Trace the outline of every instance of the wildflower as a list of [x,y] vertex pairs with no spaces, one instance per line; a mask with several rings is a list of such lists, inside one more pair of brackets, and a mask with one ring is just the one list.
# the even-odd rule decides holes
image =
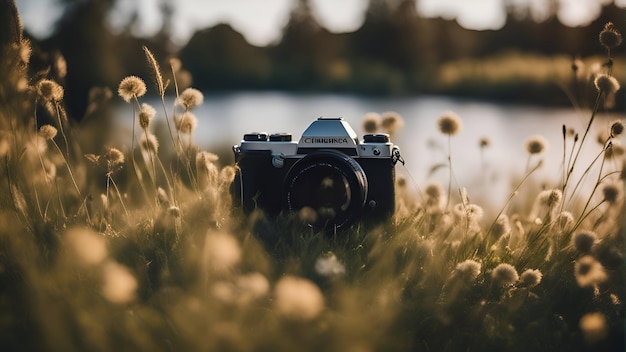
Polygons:
[[440,183],[436,182],[431,182],[425,187],[426,203],[427,207],[431,209],[431,210],[435,210],[442,207],[445,200],[445,191],[443,187]]
[[154,135],[150,133],[145,133],[147,134],[143,134],[140,144],[142,150],[149,153],[155,153],[155,155],[158,151],[159,145],[158,140],[155,135]]
[[529,269],[525,271],[520,275],[520,280],[523,285],[529,288],[531,288],[537,286],[541,281],[542,277],[542,273],[538,270]]
[[316,223],[318,219],[318,215],[316,210],[310,207],[306,206],[302,208],[301,208],[298,213],[298,218],[304,223],[308,224],[312,224]]
[[140,110],[139,115],[139,122],[140,126],[144,129],[148,129],[151,121],[155,116],[156,114],[156,110],[150,105],[146,103],[143,103]]
[[607,183],[603,185],[602,192],[605,201],[609,203],[614,205],[615,204],[621,199],[622,189],[621,184],[612,182],[611,183]]
[[186,88],[180,95],[177,100],[177,103],[185,108],[186,112],[190,110],[194,107],[198,106],[202,104],[204,98],[202,93],[198,90],[194,88]]
[[219,158],[216,154],[205,151],[199,151],[196,156],[196,160],[197,168],[206,168],[206,167],[202,165],[206,165],[214,162],[218,160],[219,160]]
[[40,127],[39,132],[40,136],[45,139],[48,140],[52,140],[56,136],[58,132],[56,128],[50,125],[44,125]]
[[599,37],[600,42],[605,48],[609,49],[614,48],[620,45],[622,41],[622,36],[614,27],[612,22],[606,22],[604,29],[600,32]]
[[42,79],[37,85],[37,90],[39,95],[46,101],[54,102],[58,102],[62,100],[64,95],[64,90],[62,86],[55,82],[51,80],[47,79]]
[[539,193],[538,198],[540,203],[547,206],[548,208],[552,209],[560,204],[562,197],[562,191],[558,189],[554,189],[550,190],[545,190]]
[[613,94],[620,89],[620,85],[617,80],[613,77],[603,73],[596,76],[594,80],[594,84],[599,93],[603,93],[607,95]]
[[187,134],[191,134],[197,125],[197,120],[196,116],[192,113],[187,111],[182,115],[176,115],[175,120],[175,126],[179,132]]
[[574,268],[574,274],[577,282],[580,287],[585,287],[594,286],[601,283],[605,282],[608,278],[604,268],[596,259],[589,255],[585,255],[576,262]]
[[584,230],[586,231],[580,231],[576,233],[572,239],[574,245],[577,250],[583,253],[590,253],[593,246],[597,239],[597,235],[593,232]]
[[334,253],[330,252],[320,257],[316,260],[315,266],[315,270],[319,275],[329,277],[344,274],[345,272],[345,268],[343,264],[339,261]]
[[481,271],[481,263],[475,261],[470,259],[468,259],[456,265],[454,273],[455,276],[465,278],[469,280],[475,280],[479,275]]
[[209,171],[217,175],[217,169],[213,163],[219,159],[218,155],[205,151],[201,151],[196,154],[196,167],[198,171],[207,172]]
[[96,233],[87,228],[72,228],[66,232],[65,237],[69,246],[74,254],[80,262],[86,265],[96,265],[102,263],[107,258],[108,254],[106,243],[104,239]]
[[288,275],[280,279],[276,285],[274,292],[275,297],[274,304],[277,313],[288,319],[295,320],[310,320],[315,318],[320,314],[324,307],[324,298],[319,288],[309,280]]
[[112,261],[106,263],[103,269],[103,281],[102,293],[106,299],[113,303],[122,304],[130,302],[134,299],[138,285],[136,278],[132,274],[127,267]]
[[580,320],[579,325],[583,333],[583,336],[586,342],[591,344],[602,340],[606,337],[608,333],[608,329],[605,316],[599,312],[593,313],[588,313],[583,316]]
[[385,132],[391,135],[395,134],[399,129],[401,129],[404,124],[402,117],[397,113],[392,111],[388,111],[381,114],[382,122],[381,120],[381,125]]
[[447,135],[452,136],[457,134],[461,130],[462,126],[462,121],[458,115],[453,112],[449,111],[443,114],[437,121],[440,132]]
[[492,271],[491,275],[494,280],[498,285],[503,286],[508,286],[514,284],[519,278],[518,274],[516,270],[511,264],[501,263]]
[[366,114],[365,114],[363,118],[362,126],[364,131],[367,133],[373,133],[378,132],[381,126],[381,115],[375,112],[370,112]]
[[487,137],[482,137],[479,142],[479,145],[481,149],[488,147],[491,145],[491,142],[489,138]]
[[610,132],[611,137],[615,137],[621,134],[624,130],[625,126],[624,122],[620,120],[615,120],[611,125],[611,129],[610,127],[611,134]]
[[509,217],[505,214],[501,214],[497,219],[493,225],[492,229],[492,233],[495,238],[501,238],[499,237],[505,236],[511,233],[512,229],[510,224]]
[[105,152],[104,156],[107,161],[107,167],[109,171],[114,170],[119,166],[120,166],[124,163],[125,159],[124,154],[119,150],[115,148],[110,148]]
[[118,95],[123,98],[126,102],[130,102],[132,98],[137,98],[142,96],[147,92],[146,86],[143,80],[136,76],[128,76],[123,79],[119,85],[118,90]]
[[475,204],[468,204],[466,205],[462,203],[459,203],[454,206],[454,210],[455,214],[461,218],[465,218],[473,222],[477,222],[483,219],[482,218],[484,213],[482,207]]
[[238,277],[236,281],[236,287],[238,290],[238,297],[237,299],[239,303],[245,304],[266,296],[269,293],[270,285],[266,277],[262,273],[254,272]]
[[544,150],[548,148],[548,143],[543,136],[537,135],[536,135],[529,137],[525,142],[525,148],[528,153],[532,155],[533,154],[539,154],[543,152]]
[[202,262],[206,269],[217,272],[226,272],[240,262],[241,258],[241,250],[238,241],[232,236],[230,234],[218,232],[219,233],[207,233],[205,241]]

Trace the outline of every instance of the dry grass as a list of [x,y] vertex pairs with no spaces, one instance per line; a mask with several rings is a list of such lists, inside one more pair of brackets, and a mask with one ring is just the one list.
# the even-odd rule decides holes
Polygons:
[[[590,169],[582,176],[598,180],[592,190],[580,189],[564,170],[588,168],[576,163],[577,150],[584,147],[583,138],[563,134],[567,150],[561,161],[565,174],[536,195],[524,184],[543,163],[530,158],[526,173],[494,219],[486,218],[480,205],[472,204],[463,188],[453,189],[453,151],[449,151],[450,188],[425,185],[422,198],[409,197],[406,179],[398,182],[398,208],[394,219],[374,229],[360,225],[333,237],[313,232],[291,214],[270,220],[259,211],[246,218],[232,209],[228,186],[234,176],[233,166],[220,165],[213,154],[198,150],[192,140],[194,125],[191,100],[160,112],[173,121],[169,136],[158,139],[145,118],[126,146],[90,145],[103,130],[71,125],[64,117],[62,100],[47,100],[29,84],[21,46],[14,46],[4,55],[0,113],[0,225],[0,344],[4,350],[70,350],[353,351],[400,350],[433,351],[482,350],[518,351],[589,350],[622,350],[624,346],[624,211],[624,156],[611,149],[620,136],[616,128],[596,162],[602,165],[596,176]],[[38,134],[35,122],[45,116],[66,133],[45,140]],[[121,90],[135,119],[140,118],[142,90]],[[509,206],[512,198],[530,199],[525,212],[512,212]],[[92,112],[107,106],[93,94]],[[187,98],[200,103],[198,92],[188,91]],[[166,84],[157,80],[158,94],[163,95]],[[598,90],[600,105],[608,93]]]

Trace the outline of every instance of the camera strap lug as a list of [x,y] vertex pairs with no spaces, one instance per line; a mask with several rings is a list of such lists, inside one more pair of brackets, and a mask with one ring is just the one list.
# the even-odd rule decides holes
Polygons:
[[400,152],[399,148],[396,147],[393,149],[392,160],[393,165],[396,165],[397,162],[399,162],[403,165],[405,165],[405,161],[401,155]]

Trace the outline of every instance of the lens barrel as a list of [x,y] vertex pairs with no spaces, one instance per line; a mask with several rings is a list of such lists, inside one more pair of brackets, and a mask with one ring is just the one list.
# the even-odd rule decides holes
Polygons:
[[288,172],[284,181],[287,208],[292,211],[299,211],[306,207],[316,212],[310,225],[316,228],[333,228],[337,229],[349,225],[361,212],[367,199],[368,185],[365,173],[360,165],[352,157],[333,150],[321,150],[307,155],[295,163]]

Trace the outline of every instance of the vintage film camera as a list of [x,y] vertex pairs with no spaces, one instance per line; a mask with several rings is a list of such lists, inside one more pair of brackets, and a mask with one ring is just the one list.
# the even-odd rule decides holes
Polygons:
[[247,214],[258,207],[270,215],[276,215],[283,211],[300,212],[313,228],[337,230],[346,228],[357,221],[380,222],[390,218],[395,210],[395,164],[402,160],[399,147],[391,143],[388,134],[366,134],[361,141],[347,122],[341,118],[320,117],[309,125],[298,142],[293,141],[290,133],[255,133],[245,134],[240,144],[233,147],[238,170],[231,190],[235,204],[240,206]]

